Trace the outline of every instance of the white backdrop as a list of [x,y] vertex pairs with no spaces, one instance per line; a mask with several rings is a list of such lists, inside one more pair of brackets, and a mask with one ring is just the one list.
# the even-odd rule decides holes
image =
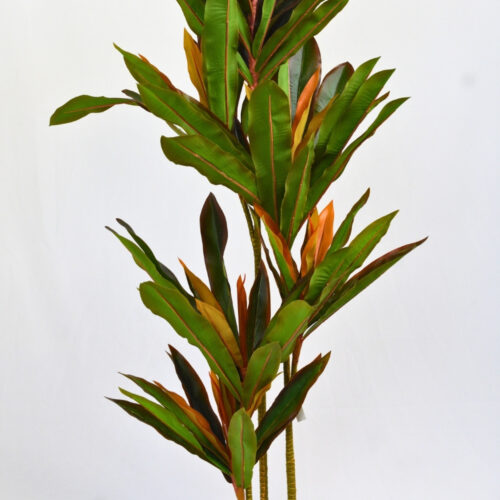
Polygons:
[[[129,386],[117,372],[123,371],[161,380],[174,390],[179,388],[164,351],[169,341],[194,358],[197,369],[207,372],[202,359],[141,305],[136,288],[143,276],[116,240],[103,227],[118,216],[127,220],[180,275],[179,257],[203,275],[198,216],[204,197],[213,190],[227,214],[230,232],[226,263],[233,283],[239,273],[251,273],[251,256],[245,226],[235,196],[210,185],[191,169],[170,165],[162,155],[158,137],[167,131],[160,121],[134,108],[113,110],[64,127],[48,128],[50,112],[68,99],[82,93],[113,96],[133,83],[112,43],[145,55],[168,73],[179,87],[190,89],[182,53],[182,17],[175,1],[62,0],[0,2],[0,36],[2,49],[0,135],[0,309],[0,498],[7,500],[230,499],[234,493],[215,470],[166,441],[103,398],[118,395],[117,385]],[[304,500],[500,500],[498,336],[498,166],[499,66],[497,25],[500,12],[498,0],[405,2],[384,0],[375,3],[353,0],[320,38],[325,71],[347,59],[355,65],[381,54],[380,68],[398,68],[389,85],[394,96],[411,95],[412,99],[365,145],[325,200],[333,197],[339,219],[369,186],[373,197],[358,219],[357,228],[396,208],[402,209],[377,254],[429,234],[429,240],[343,310],[305,344],[304,360],[333,349],[332,361],[306,402],[307,420],[296,427],[299,499]],[[270,454],[271,500],[285,499],[281,441]]]

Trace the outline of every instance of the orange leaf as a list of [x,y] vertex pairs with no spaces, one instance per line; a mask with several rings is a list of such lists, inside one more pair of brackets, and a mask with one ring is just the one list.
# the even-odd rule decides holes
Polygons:
[[297,272],[296,267],[289,248],[285,238],[281,233],[277,224],[267,212],[263,208],[256,204],[254,204],[254,209],[258,216],[262,219],[269,230],[275,237],[275,240],[279,247],[279,251],[285,260],[291,276],[296,282],[297,276]]
[[229,419],[224,406],[220,385],[218,378],[214,372],[210,371],[209,374],[211,382],[212,391],[215,399],[222,425],[225,437],[227,438],[227,432],[229,423]]
[[297,103],[296,113],[293,122],[292,129],[293,141],[292,152],[294,153],[302,139],[306,125],[312,101],[319,82],[320,74],[320,69],[319,67],[313,75],[312,75],[301,94]]
[[188,66],[188,70],[191,81],[198,92],[201,103],[206,106],[208,102],[207,94],[204,81],[203,74],[202,54],[198,45],[188,32],[184,29],[184,48]]
[[314,262],[315,267],[323,260],[332,242],[333,238],[334,210],[332,200],[323,210],[319,217],[318,233],[319,232]]
[[209,304],[214,307],[221,311],[222,311],[222,308],[213,294],[207,285],[199,278],[193,273],[189,269],[180,258],[179,261],[183,267],[187,278],[189,282],[190,286],[202,301]]
[[228,323],[226,318],[220,310],[205,302],[196,299],[196,306],[201,315],[207,319],[216,331],[229,352],[234,361],[239,368],[243,367],[243,359],[237,341],[229,324]]
[[245,281],[245,277],[239,276],[237,282],[237,294],[238,308],[239,330],[239,334],[240,348],[244,361],[244,365],[246,365],[248,358],[248,354],[246,350],[246,329],[247,321],[248,305],[246,291],[244,285]]

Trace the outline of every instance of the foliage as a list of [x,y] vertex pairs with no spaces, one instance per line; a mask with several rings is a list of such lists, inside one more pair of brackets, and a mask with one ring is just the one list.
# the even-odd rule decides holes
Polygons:
[[[335,231],[333,202],[318,210],[321,197],[345,170],[354,153],[407,99],[388,100],[389,93],[383,90],[394,70],[373,71],[379,59],[372,59],[355,68],[345,61],[322,77],[321,53],[314,37],[344,8],[348,0],[177,0],[192,34],[185,30],[184,40],[187,68],[199,98],[192,97],[175,87],[168,77],[145,58],[118,48],[138,90],[124,90],[125,98],[78,96],[56,110],[50,120],[51,125],[65,124],[121,104],[133,105],[162,119],[172,130],[175,136],[161,138],[162,151],[171,162],[194,168],[212,183],[224,185],[241,198],[256,253],[256,275],[248,296],[241,276],[233,296],[223,260],[228,236],[225,215],[211,193],[201,210],[200,225],[208,281],[207,285],[182,262],[189,290],[185,289],[171,270],[158,261],[151,249],[125,222],[118,220],[129,236],[111,230],[150,278],[138,287],[145,307],[166,321],[182,337],[201,351],[209,366],[215,411],[201,378],[181,353],[171,347],[169,353],[187,398],[166,389],[162,384],[127,375],[149,398],[121,389],[127,400],[111,399],[129,414],[152,427],[163,436],[216,467],[234,487],[237,498],[244,498],[244,489],[250,486],[254,465],[298,413],[307,394],[327,365],[330,355],[320,356],[296,372],[303,339],[424,240],[401,247],[362,267],[389,228],[396,211],[378,219],[351,239],[355,216],[368,201],[369,189],[356,203]],[[278,373],[281,364],[292,356],[292,375],[255,429],[252,418]],[[268,270],[272,274],[283,301],[272,314]],[[291,252],[302,228],[304,233],[298,263]],[[368,119],[363,132],[352,138]],[[261,246],[268,266],[260,258]],[[376,107],[382,109],[370,120]]]

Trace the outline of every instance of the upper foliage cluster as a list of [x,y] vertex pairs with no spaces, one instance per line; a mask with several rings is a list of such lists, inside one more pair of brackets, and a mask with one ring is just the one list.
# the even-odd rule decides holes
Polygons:
[[[123,391],[135,402],[116,400],[126,411],[157,429],[161,434],[218,467],[234,483],[238,496],[250,483],[253,465],[297,413],[308,391],[326,365],[329,356],[320,357],[294,374],[255,430],[250,418],[277,374],[280,364],[294,354],[292,365],[294,373],[303,338],[423,241],[403,246],[361,267],[386,232],[396,212],[380,217],[350,240],[355,216],[368,200],[369,190],[355,204],[335,232],[333,204],[329,203],[320,213],[316,207],[326,190],[343,172],[354,153],[407,99],[388,100],[389,92],[382,92],[394,70],[373,71],[378,59],[369,60],[355,69],[346,61],[322,76],[320,51],[314,37],[346,6],[347,0],[178,0],[192,34],[185,32],[184,45],[190,78],[199,95],[197,99],[176,88],[167,76],[143,56],[138,56],[117,47],[137,85],[137,91],[124,90],[125,98],[78,96],[56,110],[50,120],[53,125],[71,122],[121,103],[139,107],[164,120],[176,135],[161,138],[163,153],[174,163],[193,167],[211,182],[225,186],[240,196],[256,247],[256,276],[248,298],[242,277],[237,281],[236,314],[223,258],[227,237],[226,220],[213,195],[209,196],[201,213],[201,230],[209,287],[183,264],[190,290],[186,291],[171,271],[158,261],[144,241],[122,220],[131,240],[113,231],[152,280],[139,286],[143,302],[154,313],[166,319],[180,335],[199,348],[210,366],[212,388],[219,416],[214,413],[200,378],[181,354],[172,348],[170,353],[188,401],[159,384],[128,376],[157,402]],[[270,312],[270,287],[265,265],[259,259],[262,246],[283,301],[273,318]],[[290,251],[302,226],[307,225],[298,264]],[[381,109],[361,133],[352,139],[359,126],[377,108]],[[261,222],[266,230],[274,261],[261,234]]]

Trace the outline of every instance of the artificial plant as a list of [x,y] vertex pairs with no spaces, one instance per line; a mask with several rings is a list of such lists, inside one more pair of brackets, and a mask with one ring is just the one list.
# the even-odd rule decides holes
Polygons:
[[[252,498],[252,475],[255,464],[260,462],[260,499],[268,499],[266,451],[275,439],[285,430],[288,499],[296,499],[292,420],[296,417],[308,392],[326,366],[328,353],[299,368],[302,343],[315,329],[424,240],[402,246],[362,267],[387,230],[396,212],[380,217],[351,239],[351,232],[356,215],[368,200],[369,190],[365,192],[334,231],[334,211],[332,201],[319,211],[318,204],[329,187],[344,171],[353,154],[407,99],[389,100],[384,88],[394,70],[373,71],[379,59],[371,59],[355,69],[346,61],[322,76],[320,51],[314,37],[346,6],[348,0],[178,0],[190,30],[183,37],[189,75],[198,95],[197,99],[179,90],[164,73],[143,57],[117,47],[137,85],[137,90],[123,90],[124,97],[77,96],[56,110],[49,121],[53,125],[68,123],[123,103],[155,114],[171,128],[175,136],[161,138],[162,151],[171,162],[193,167],[213,184],[222,184],[239,196],[253,246],[255,275],[248,294],[241,275],[232,291],[223,260],[228,234],[224,213],[211,193],[201,210],[200,225],[208,285],[182,262],[188,286],[187,290],[127,223],[117,220],[129,236],[111,230],[151,279],[139,285],[141,300],[153,313],[165,319],[179,335],[198,348],[207,360],[215,411],[201,378],[183,355],[171,346],[169,354],[185,393],[185,398],[166,389],[162,384],[126,374],[149,398],[120,388],[127,399],[111,399],[125,411],[220,470],[240,500]],[[266,393],[281,369],[285,387],[268,407]],[[282,301],[271,311],[269,273],[273,277]],[[382,108],[355,139],[352,135],[376,108]],[[298,239],[302,241],[298,260],[292,255]]]

